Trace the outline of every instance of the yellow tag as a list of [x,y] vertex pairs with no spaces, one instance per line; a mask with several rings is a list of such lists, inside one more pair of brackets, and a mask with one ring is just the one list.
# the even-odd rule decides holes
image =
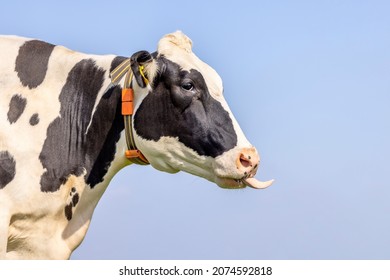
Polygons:
[[144,73],[144,66],[142,65],[140,65],[139,68],[140,73],[143,78],[144,81],[146,85],[149,83],[149,82]]

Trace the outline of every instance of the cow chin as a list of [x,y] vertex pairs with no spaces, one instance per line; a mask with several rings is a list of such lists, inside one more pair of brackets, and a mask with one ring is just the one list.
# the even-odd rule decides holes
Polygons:
[[218,177],[215,177],[215,178],[214,182],[220,187],[226,189],[238,189],[245,188],[246,186],[242,181],[234,179]]

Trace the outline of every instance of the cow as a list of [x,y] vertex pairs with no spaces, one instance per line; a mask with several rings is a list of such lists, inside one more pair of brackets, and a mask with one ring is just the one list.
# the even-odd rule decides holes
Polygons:
[[39,40],[6,35],[0,37],[0,259],[68,259],[85,237],[95,208],[114,175],[123,167],[133,164],[150,165],[159,170],[171,173],[184,171],[211,181],[223,188],[243,188],[247,186],[259,189],[269,187],[273,180],[262,182],[255,179],[260,159],[256,149],[245,137],[223,96],[223,88],[221,79],[214,69],[199,59],[192,51],[192,42],[183,32],[178,31],[161,37],[156,52],[138,51],[129,58],[115,55],[91,55],[73,51],[61,46],[48,43]]

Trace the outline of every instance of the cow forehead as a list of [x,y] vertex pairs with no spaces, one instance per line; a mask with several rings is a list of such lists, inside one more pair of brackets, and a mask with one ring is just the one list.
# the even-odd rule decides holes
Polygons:
[[192,52],[191,47],[192,43],[191,43],[190,39],[180,32],[175,32],[177,33],[170,34],[162,38],[159,43],[158,48],[158,54],[163,56],[167,59],[179,65],[182,70],[191,71],[189,70],[194,69],[201,73],[206,83],[210,93],[214,98],[218,99],[222,99],[223,88],[222,79],[214,69],[210,66],[201,60]]

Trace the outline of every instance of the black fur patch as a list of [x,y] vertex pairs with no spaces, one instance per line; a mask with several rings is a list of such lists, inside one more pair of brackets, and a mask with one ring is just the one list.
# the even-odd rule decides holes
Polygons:
[[65,206],[64,211],[65,215],[67,219],[67,220],[71,220],[73,215],[72,206],[72,204],[69,204]]
[[27,103],[27,100],[21,96],[16,94],[17,95],[12,96],[9,106],[9,110],[7,114],[8,119],[10,123],[11,124],[16,122],[22,114],[23,113]]
[[[179,65],[168,60],[163,57],[158,58],[159,72],[152,84],[153,89],[145,98],[138,109],[135,114],[134,125],[137,134],[145,139],[150,140],[157,141],[164,136],[177,137],[181,143],[194,150],[200,155],[209,156],[214,158],[235,147],[237,143],[237,136],[231,119],[227,111],[222,107],[221,103],[216,100],[210,95],[205,81],[201,73],[193,69],[190,71],[181,70]],[[189,83],[193,86],[191,90],[185,90],[190,88]]]
[[39,115],[36,113],[37,114],[33,114],[30,119],[29,122],[31,126],[34,126],[38,124],[39,122]]
[[62,89],[59,98],[61,104],[60,117],[56,118],[49,126],[47,132],[47,137],[40,155],[41,163],[46,170],[41,179],[41,190],[45,192],[53,192],[58,190],[71,174],[79,176],[86,172],[86,181],[92,187],[102,181],[115,155],[116,143],[120,137],[120,133],[124,128],[120,110],[121,91],[120,87],[113,87],[101,98],[92,117],[92,111],[99,91],[102,87],[104,80],[105,70],[96,66],[94,61],[89,59],[78,62],[69,73],[66,83]]
[[20,47],[18,55],[16,59],[15,66],[15,70],[18,74],[18,76],[23,86],[29,87],[30,89],[38,87],[43,81],[46,75],[48,67],[48,62],[51,54],[55,46],[51,44],[44,42],[36,40],[32,40],[26,42]]
[[94,60],[82,60],[74,66],[69,73],[65,84],[61,91],[59,98],[61,104],[60,113],[60,117],[56,118],[49,126],[47,132],[47,137],[40,155],[40,159],[43,165],[47,170],[41,177],[41,190],[54,192],[65,182],[70,174],[79,176],[83,173],[84,165],[89,159],[87,158],[85,132],[90,121],[92,111],[97,95],[103,84],[105,70],[95,66]]
[[72,204],[74,208],[77,204],[79,200],[79,194],[77,193],[75,193],[72,198]]
[[11,154],[7,151],[1,151],[0,154],[0,189],[4,188],[4,187],[14,179],[16,171],[15,168],[15,163],[14,159]]
[[[121,133],[124,129],[124,124],[123,117],[121,113],[121,87],[117,86],[112,88],[103,96],[98,105],[94,114],[92,124],[87,135],[87,150],[93,160],[91,160],[87,168],[86,181],[92,188],[97,184],[103,181],[103,177],[107,172],[110,165],[114,158],[116,150],[116,143],[119,141]],[[100,139],[102,141],[96,141],[96,139]]]

